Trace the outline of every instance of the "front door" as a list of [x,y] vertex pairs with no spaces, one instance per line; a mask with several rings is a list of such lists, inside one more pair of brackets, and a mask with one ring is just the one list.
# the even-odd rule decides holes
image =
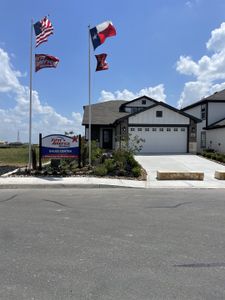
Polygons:
[[103,129],[103,143],[102,145],[104,149],[110,149],[111,151],[112,147],[112,129]]

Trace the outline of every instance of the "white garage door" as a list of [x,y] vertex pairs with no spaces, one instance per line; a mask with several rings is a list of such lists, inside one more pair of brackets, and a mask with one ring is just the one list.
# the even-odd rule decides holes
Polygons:
[[144,139],[143,147],[140,153],[187,153],[187,127],[129,127],[130,139],[131,141],[135,141],[135,136]]

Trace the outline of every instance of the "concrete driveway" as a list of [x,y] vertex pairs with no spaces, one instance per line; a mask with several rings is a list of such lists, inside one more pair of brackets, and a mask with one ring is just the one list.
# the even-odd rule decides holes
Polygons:
[[[188,154],[180,154],[174,155],[170,154],[166,155],[139,155],[135,156],[136,160],[141,164],[148,174],[148,186],[149,188],[153,187],[157,188],[170,187],[176,187],[211,188],[225,188],[225,182],[214,178],[214,174],[216,170],[220,170],[225,171],[225,166],[221,164],[213,162],[200,156]],[[184,180],[157,180],[156,177],[157,170],[164,171],[191,171],[204,172],[204,181]]]

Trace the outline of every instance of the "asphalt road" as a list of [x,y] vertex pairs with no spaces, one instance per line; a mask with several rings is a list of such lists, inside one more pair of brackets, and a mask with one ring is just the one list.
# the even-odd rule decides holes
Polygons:
[[177,189],[173,190],[107,189],[43,189],[37,190],[0,190],[0,300],[12,300],[60,300],[64,299],[103,300],[196,299],[225,299],[225,203],[224,190],[185,190]]

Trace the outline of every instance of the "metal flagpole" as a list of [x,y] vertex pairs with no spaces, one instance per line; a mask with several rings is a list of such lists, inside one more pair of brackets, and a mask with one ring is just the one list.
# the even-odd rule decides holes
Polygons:
[[33,56],[33,18],[31,21],[31,25],[30,42],[30,100],[29,117],[29,156],[28,169],[31,170],[31,146],[32,128],[32,74],[33,68],[32,64]]
[[88,62],[89,60],[88,66],[89,64],[88,68],[89,78],[88,77],[89,85],[89,117],[89,123],[88,136],[89,154],[89,166],[91,166],[91,57],[90,52],[91,52],[90,35],[90,24],[88,27],[88,42],[89,46],[88,55]]

